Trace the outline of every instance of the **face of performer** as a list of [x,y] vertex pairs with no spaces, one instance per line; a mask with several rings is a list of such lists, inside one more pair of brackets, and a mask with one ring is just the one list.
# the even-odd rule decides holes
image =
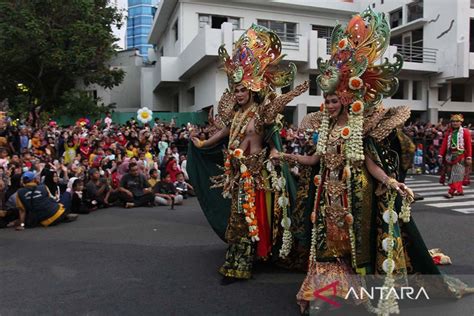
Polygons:
[[234,90],[234,94],[238,105],[245,105],[250,101],[251,93],[249,89],[244,86],[240,84],[241,85],[237,85]]
[[451,120],[451,125],[453,129],[457,129],[461,127],[462,122],[458,120]]
[[325,105],[329,114],[330,118],[334,119],[338,117],[341,112],[342,108],[343,108],[338,96],[336,95],[327,95],[325,99]]

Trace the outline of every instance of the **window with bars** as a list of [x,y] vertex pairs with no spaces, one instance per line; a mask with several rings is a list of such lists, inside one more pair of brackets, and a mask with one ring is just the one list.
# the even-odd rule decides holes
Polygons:
[[327,40],[327,48],[326,50],[328,54],[330,53],[331,37],[333,27],[329,26],[317,25],[312,25],[312,30],[318,32],[318,38],[323,38]]
[[266,27],[276,32],[280,38],[282,42],[297,42],[298,38],[297,37],[297,23],[279,21],[267,20],[260,20],[260,19],[256,21],[258,24]]
[[203,14],[199,14],[199,27],[202,28],[206,25],[208,25],[215,29],[220,29],[222,24],[222,23],[227,22],[232,23],[233,28],[234,30],[239,29],[240,29],[240,18],[236,17],[223,16],[215,15]]
[[402,23],[402,8],[399,9],[394,11],[393,10],[390,14],[390,27],[393,28],[400,26]]

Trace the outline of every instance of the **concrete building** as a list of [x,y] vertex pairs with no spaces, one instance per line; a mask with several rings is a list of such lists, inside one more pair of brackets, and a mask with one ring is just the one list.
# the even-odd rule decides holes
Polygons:
[[128,0],[128,5],[126,23],[127,27],[126,38],[126,49],[137,48],[146,61],[147,58],[148,50],[151,46],[148,42],[148,35],[150,32],[154,16],[158,2],[157,0]]
[[[110,104],[114,104],[116,108],[115,110],[121,112],[135,112],[141,107],[150,105],[143,103],[146,99],[145,88],[142,79],[146,77],[147,68],[152,67],[143,62],[143,58],[136,47],[118,52],[116,56],[109,62],[109,67],[116,69],[121,69],[126,73],[123,82],[118,86],[111,89],[105,89],[95,84],[85,87],[80,83],[77,88],[86,91],[106,105]],[[146,91],[150,95],[152,91]]]
[[154,47],[148,51],[149,61],[155,63],[153,67],[141,69],[142,103],[151,106],[156,111],[174,111],[184,112],[197,111],[216,105],[227,85],[226,75],[219,67],[217,52],[219,46],[224,43],[229,51],[234,41],[254,22],[274,29],[282,39],[283,53],[287,54],[286,61],[294,62],[299,67],[295,85],[309,79],[311,86],[307,93],[295,99],[287,108],[286,117],[297,124],[306,113],[317,110],[323,99],[315,81],[318,57],[328,58],[328,41],[332,28],[339,22],[346,23],[352,15],[370,6],[375,10],[385,12],[392,27],[391,45],[384,56],[391,58],[396,51],[406,58],[400,77],[400,89],[394,96],[384,101],[385,106],[410,105],[415,117],[433,121],[452,112],[463,112],[474,117],[473,90],[474,79],[471,74],[474,69],[474,41],[471,45],[474,10],[470,1],[464,0],[449,1],[433,0],[367,0],[261,1],[233,0],[229,1],[201,0],[163,0],[158,7],[148,41]]

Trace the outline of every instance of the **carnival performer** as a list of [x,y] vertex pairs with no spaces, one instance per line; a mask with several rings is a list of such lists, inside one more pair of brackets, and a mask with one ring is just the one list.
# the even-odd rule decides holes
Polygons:
[[[472,142],[470,132],[468,128],[463,128],[462,125],[464,118],[462,114],[451,115],[451,125],[444,138],[438,156],[440,165],[444,164],[448,181],[449,188],[448,193],[444,196],[447,198],[451,198],[464,195],[463,188],[463,182],[465,179],[466,169],[470,168],[472,161]],[[465,184],[469,184],[466,181]]]
[[[224,93],[218,105],[218,112],[215,122],[219,130],[207,140],[201,140],[197,137],[192,137],[193,146],[189,148],[187,169],[192,183],[204,212],[213,229],[229,244],[224,263],[218,271],[224,276],[221,284],[226,285],[238,279],[247,279],[251,277],[252,266],[255,258],[266,260],[271,255],[280,221],[287,214],[273,213],[270,193],[271,189],[265,166],[271,151],[281,150],[277,122],[279,114],[293,98],[305,92],[308,88],[307,82],[295,87],[292,91],[278,96],[273,92],[275,88],[291,85],[297,68],[291,62],[288,71],[277,67],[282,58],[280,40],[274,32],[264,27],[254,24],[244,33],[234,45],[233,57],[230,57],[222,45],[219,49],[219,54],[228,77],[230,90]],[[284,186],[295,192],[290,180]],[[285,208],[289,202],[286,196],[281,204]],[[217,190],[209,190],[211,183],[208,178],[212,178],[213,186]],[[215,166],[224,162],[223,171]],[[226,148],[222,159],[222,153],[224,145]],[[289,175],[287,167],[284,174]]]
[[[399,171],[399,158],[397,152],[400,146],[396,128],[407,120],[411,112],[408,107],[384,108],[380,100],[397,92],[398,82],[397,76],[402,66],[402,57],[396,53],[393,64],[386,59],[382,64],[375,65],[389,44],[390,30],[383,14],[374,13],[370,8],[351,19],[345,29],[339,24],[333,31],[331,41],[331,58],[328,62],[317,61],[320,73],[316,81],[324,92],[325,103],[321,105],[321,112],[311,113],[304,118],[300,128],[317,130],[319,134],[316,152],[311,156],[284,154],[272,155],[272,159],[282,159],[304,165],[319,165],[319,171],[313,180],[316,187],[315,199],[311,220],[313,224],[308,272],[297,297],[302,312],[308,311],[310,301],[316,313],[329,305],[323,299],[315,300],[315,292],[331,284],[338,284],[336,294],[342,301],[351,287],[362,287],[362,280],[355,276],[384,275],[384,289],[392,288],[399,276],[405,276],[409,273],[440,274],[410,216],[409,206],[413,199],[413,193],[405,184],[398,181]],[[367,299],[354,302],[364,304],[370,312],[385,315],[399,312],[394,296],[385,294],[376,307]]]

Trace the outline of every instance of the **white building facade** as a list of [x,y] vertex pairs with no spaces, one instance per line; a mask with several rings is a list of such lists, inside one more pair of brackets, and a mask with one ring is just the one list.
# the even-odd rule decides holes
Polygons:
[[464,0],[449,1],[435,0],[416,1],[404,0],[366,0],[262,1],[164,0],[159,5],[149,39],[154,48],[149,50],[149,59],[155,66],[141,69],[141,103],[148,105],[156,111],[189,112],[202,110],[216,105],[227,85],[227,79],[223,70],[219,69],[218,48],[223,43],[230,53],[234,41],[253,23],[264,25],[276,31],[282,40],[283,53],[287,54],[284,61],[296,63],[298,70],[295,85],[309,79],[311,88],[288,105],[286,116],[294,123],[298,124],[306,113],[317,110],[323,99],[315,81],[318,57],[328,58],[328,41],[332,28],[338,23],[345,23],[355,14],[370,6],[376,11],[385,11],[392,27],[391,45],[385,55],[390,58],[397,51],[406,58],[400,77],[400,89],[393,97],[384,101],[385,106],[410,105],[415,115],[424,120],[437,121],[439,117],[452,112],[474,113],[473,92],[474,79],[471,73],[474,69],[474,50],[471,54],[470,31],[474,14],[470,1]]

